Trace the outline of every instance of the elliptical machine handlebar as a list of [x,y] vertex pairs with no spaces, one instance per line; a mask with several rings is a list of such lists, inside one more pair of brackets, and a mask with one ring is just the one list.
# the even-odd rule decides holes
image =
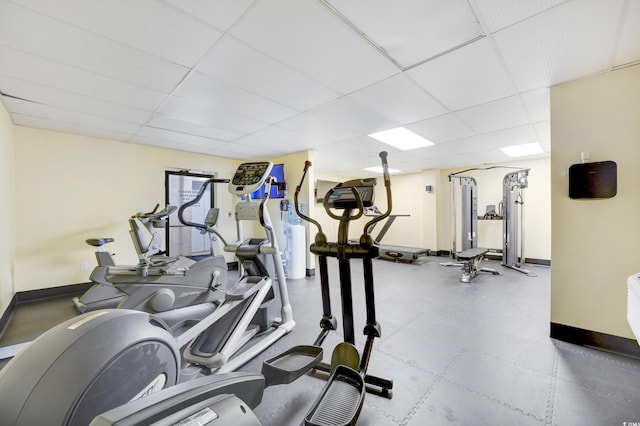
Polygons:
[[326,236],[322,230],[322,228],[319,222],[303,213],[302,212],[299,207],[299,193],[308,172],[308,171],[312,164],[312,162],[307,160],[304,167],[302,176],[300,181],[296,188],[294,195],[294,207],[297,214],[300,217],[304,220],[316,226],[318,230],[315,237],[315,245],[321,246],[325,244],[327,240]]
[[222,236],[212,227],[205,224],[198,223],[187,221],[184,217],[184,211],[188,208],[194,205],[200,201],[209,185],[217,183],[228,183],[231,181],[228,179],[224,179],[210,178],[204,181],[197,195],[191,200],[183,204],[178,210],[178,219],[183,225],[193,227],[198,229],[202,231],[203,233],[208,232],[212,232],[218,237],[222,240],[223,244],[227,245],[226,242]]
[[[158,212],[159,204],[156,204],[153,210],[149,212],[139,212],[130,217],[133,219],[140,219],[140,220],[152,222],[154,226],[158,225],[157,221],[161,221],[175,212],[177,208],[174,206],[168,205]],[[162,225],[159,226],[162,227]]]
[[361,245],[372,245],[373,241],[369,233],[375,224],[391,215],[392,209],[391,182],[388,168],[387,153],[386,151],[381,151],[379,155],[381,159],[383,171],[383,177],[385,185],[386,194],[387,208],[385,212],[375,217],[364,225],[363,234],[360,241]]

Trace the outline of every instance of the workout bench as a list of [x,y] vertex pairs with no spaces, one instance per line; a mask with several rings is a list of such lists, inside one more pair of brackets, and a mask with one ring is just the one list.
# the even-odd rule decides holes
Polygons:
[[493,268],[483,268],[479,266],[484,256],[489,250],[485,248],[471,248],[456,254],[456,259],[461,262],[453,262],[441,263],[442,266],[461,266],[463,271],[460,280],[462,282],[468,283],[481,272],[485,272],[500,276],[502,274]]

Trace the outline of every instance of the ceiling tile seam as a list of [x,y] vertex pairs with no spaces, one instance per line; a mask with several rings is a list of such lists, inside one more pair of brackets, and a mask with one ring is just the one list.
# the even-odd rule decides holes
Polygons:
[[[140,126],[140,123],[133,122],[107,117],[100,115],[66,107],[62,106],[57,106],[46,103],[11,95],[0,91],[0,95],[4,97],[10,98],[43,106],[56,109],[58,111],[67,113],[80,114],[88,116],[115,122],[123,123],[133,125]],[[21,114],[24,115],[28,115],[36,118],[49,119],[46,117],[34,116],[27,114]],[[88,99],[94,99],[93,97]],[[141,110],[147,112],[149,111]]]
[[[64,25],[93,35],[96,37],[136,51],[154,58],[157,58],[167,63],[186,69],[190,69],[189,65],[178,63],[170,59],[160,56],[157,54],[111,38],[102,34],[89,30],[78,25],[72,24],[41,12],[20,3],[17,3],[12,0],[8,0],[18,7],[29,10],[34,13],[52,20]],[[72,67],[77,68],[100,75],[105,75],[91,70],[85,69],[80,67],[44,57],[41,58],[66,65]],[[137,84],[138,86],[157,91],[156,89]],[[35,56],[42,57],[38,55],[34,55],[30,52],[19,50],[20,51]],[[134,83],[128,82],[130,84]]]
[[[182,135],[182,134],[195,137],[223,143],[228,143],[236,140],[240,138],[230,139],[229,141],[205,136],[191,132],[180,130],[180,131],[166,127],[159,126],[147,124],[143,126],[152,129],[161,130],[178,134]],[[210,127],[206,127],[213,129],[218,129],[216,128]],[[224,128],[219,130],[225,130]],[[137,130],[140,131],[141,129]]]
[[[334,88],[316,79],[310,75],[292,66],[246,42],[229,33],[228,35],[224,33],[223,37],[231,37],[236,42],[269,59],[299,75],[303,76],[308,79],[328,90],[339,94],[340,95],[330,101],[338,99],[345,94],[340,92]],[[249,92],[279,104],[288,108],[294,109],[301,112],[307,111],[312,108],[301,111],[297,108],[283,103],[279,101],[251,92]],[[247,91],[247,90],[232,83],[228,83],[225,79],[225,83],[241,89]],[[210,77],[218,78],[204,72],[198,71]],[[214,49],[211,49],[208,53]]]
[[[57,124],[67,125],[82,128],[88,130],[97,130],[103,132],[107,132],[113,134],[118,134],[126,138],[118,139],[118,141],[127,141],[129,134],[115,131],[109,128],[110,129],[100,127],[77,123],[71,122],[67,120],[54,120],[48,117],[43,117],[36,115],[13,112],[9,114],[12,116],[18,116],[25,117],[33,119],[51,121],[49,122],[54,122]],[[42,129],[46,130],[48,129],[43,127]]]
[[40,102],[25,98],[17,96],[4,92],[0,89],[0,97],[4,97],[18,100],[42,105],[47,105]]
[[621,69],[637,65],[640,65],[640,60],[636,60],[630,62],[618,65],[612,67],[611,71],[615,71]]
[[623,0],[623,4],[620,12],[618,24],[616,27],[617,31],[612,44],[613,44],[611,51],[610,64],[609,70],[612,70],[615,66],[615,58],[620,48],[620,43],[624,26],[625,18],[629,8],[630,0]]
[[390,62],[401,71],[404,70],[402,65],[397,62],[387,51],[376,43],[353,23],[325,0],[317,0],[318,3],[323,6],[343,24],[348,28],[354,32],[370,46]]
[[254,0],[250,6],[241,14],[227,30],[222,29],[207,21],[206,21],[199,16],[191,13],[188,11],[179,7],[174,4],[169,2],[166,0],[162,0],[168,7],[173,9],[185,15],[195,19],[201,23],[224,34],[231,31],[238,23],[245,19],[248,14],[253,10],[260,1],[261,0]]
[[[222,36],[204,53],[194,65],[174,88],[165,98],[151,115],[145,126],[149,124],[160,112],[169,100],[174,96],[180,99],[187,99],[174,94],[179,90],[189,76],[195,72],[201,72],[196,69],[209,53],[215,53],[215,50],[228,36],[244,44],[250,48],[260,53],[264,53],[234,37],[231,33],[233,29],[248,13],[250,9],[254,8],[258,2],[256,0],[252,5],[227,31],[223,32]],[[249,94],[269,101],[296,111],[297,113],[294,117],[306,111],[301,111],[297,108],[282,103],[265,96],[252,92],[235,84],[230,83],[205,73],[201,73],[208,77]],[[224,109],[217,110],[230,114],[244,117],[243,115]],[[260,122],[269,126],[278,123],[268,123],[256,118],[250,117],[253,120]],[[234,141],[242,137],[254,134],[256,132],[251,132],[237,138]],[[283,65],[301,74],[300,72],[284,64]],[[290,117],[279,122],[292,118]]]
[[[192,68],[190,68],[187,72],[171,91],[151,114],[148,120],[138,129],[138,133],[145,126],[149,125],[171,98],[175,96],[180,99],[186,99],[175,95],[175,94],[184,84],[187,78],[195,72],[199,72],[196,69],[208,54],[212,51],[228,36],[229,32],[224,32],[214,43],[196,62]],[[223,111],[230,114],[239,115],[228,111],[222,110]],[[137,136],[137,132],[131,136],[133,137]],[[235,22],[231,27],[235,26]]]
[[[151,110],[129,105],[129,104],[120,103],[109,100],[87,95],[82,93],[71,91],[64,89],[35,82],[31,80],[26,80],[17,77],[4,74],[0,70],[0,76],[19,81],[31,85],[57,91],[74,96],[76,96],[88,100],[101,102],[115,106],[119,106],[151,114],[153,111]],[[14,98],[54,107],[56,106],[45,103],[10,95],[5,93],[5,94]],[[119,80],[108,77],[110,80],[121,81]],[[126,83],[134,86],[138,86],[132,83]],[[155,90],[154,91],[158,93],[163,93]],[[3,94],[1,90],[0,89],[0,94]],[[83,111],[75,111],[78,112],[85,112]],[[9,48],[13,50],[18,50]]]
[[[564,1],[546,8],[517,21],[491,32],[488,27],[486,27],[487,31],[486,34],[495,34],[504,30],[508,29],[540,15],[546,13],[551,10],[562,6],[567,3],[574,1],[581,1],[579,0],[566,0]],[[467,0],[472,7],[475,13],[481,9],[477,5],[476,0]],[[478,14],[475,15],[478,16]]]
[[[40,59],[67,67],[79,70],[111,80],[123,83],[131,86],[135,86],[161,94],[168,94],[164,91],[155,88],[146,86],[119,78],[106,74],[98,72],[94,70],[82,67],[57,60],[40,55],[35,54],[31,52],[20,49],[16,49],[15,47],[6,45],[0,42],[0,46],[17,52]],[[181,65],[180,65],[180,67],[188,69]]]
[[[441,101],[438,97],[433,94],[412,77],[409,73],[403,72],[403,75],[411,81],[417,88],[430,97],[439,105],[445,110],[449,113],[453,113],[454,111]],[[405,124],[410,125],[424,120],[425,119],[410,123]],[[438,117],[440,116],[448,114],[446,113],[433,117],[429,117],[432,118]]]
[[487,35],[480,35],[450,48],[437,54],[403,68],[402,67],[402,71],[407,71],[424,64],[446,55],[480,40],[484,39]]
[[[482,31],[487,34],[487,39],[490,44],[492,49],[496,54],[503,69],[509,77],[511,89],[516,93],[521,106],[525,112],[528,121],[531,122],[531,115],[521,95],[521,92],[518,87],[512,73],[507,64],[496,42],[494,37],[485,21],[486,20],[477,4],[476,0],[467,0],[468,3],[476,18],[478,23],[481,27]],[[465,122],[468,125],[473,129],[470,124]],[[552,9],[552,7],[545,9],[546,10]]]

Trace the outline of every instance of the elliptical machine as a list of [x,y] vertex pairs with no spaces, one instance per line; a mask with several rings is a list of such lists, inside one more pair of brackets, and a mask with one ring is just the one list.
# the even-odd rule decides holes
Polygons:
[[[267,208],[269,193],[271,162],[241,163],[229,185],[229,192],[247,197],[236,204],[236,220],[258,220],[267,234],[266,242],[251,244],[257,252],[273,258],[278,282],[277,291],[273,291],[274,282],[269,275],[251,275],[250,269],[228,290],[220,304],[209,302],[155,314],[127,309],[100,310],[83,314],[60,324],[40,336],[8,363],[0,372],[0,409],[3,424],[14,425],[54,424],[59,425],[87,425],[97,415],[115,407],[131,403],[182,382],[178,390],[193,389],[205,382],[218,382],[212,373],[221,374],[221,379],[246,383],[245,376],[252,384],[250,390],[256,389],[264,380],[253,375],[229,374],[256,356],[295,327],[279,250]],[[267,181],[264,199],[252,201],[249,195]],[[242,251],[247,244],[239,242],[226,247],[230,250]],[[281,307],[277,313],[278,297]]]
[[[168,206],[157,213],[157,207],[150,212],[134,214],[129,220],[130,234],[138,255],[139,261],[137,265],[127,266],[116,265],[111,255],[102,249],[102,245],[114,240],[110,238],[89,239],[86,243],[97,247],[96,256],[98,265],[92,273],[90,278],[95,284],[80,297],[72,298],[75,307],[80,313],[109,308],[132,309],[148,312],[159,312],[222,299],[222,293],[219,288],[227,283],[227,264],[225,258],[214,250],[216,237],[220,237],[216,229],[217,209],[213,208],[209,211],[205,225],[199,228],[210,236],[211,244],[211,256],[196,262],[160,254],[162,239],[157,230],[165,227],[167,218],[176,210],[176,206]],[[209,179],[206,184],[219,183],[228,183],[229,179]],[[141,224],[153,238],[147,243]],[[178,210],[179,218],[184,209]]]

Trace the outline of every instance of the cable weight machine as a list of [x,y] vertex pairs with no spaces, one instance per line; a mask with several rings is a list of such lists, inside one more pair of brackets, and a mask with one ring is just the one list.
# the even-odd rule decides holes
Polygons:
[[[502,265],[530,276],[536,276],[524,267],[525,259],[524,246],[525,242],[524,217],[524,195],[523,191],[528,185],[528,174],[530,169],[517,168],[513,171],[506,174],[503,179],[503,197],[499,204],[499,211],[495,212],[495,206],[487,206],[487,211],[481,218],[478,214],[477,200],[478,186],[474,177],[462,175],[473,170],[486,170],[505,166],[497,166],[486,168],[474,168],[450,174],[449,179],[451,186],[451,247],[450,256],[452,260],[441,264],[443,266],[461,266],[463,270],[461,282],[469,282],[481,272],[487,272],[497,275],[501,274],[493,268],[481,268],[480,263],[487,253],[500,253],[502,257]],[[486,220],[503,220],[503,236],[502,249],[479,248],[477,244],[479,219]],[[460,251],[458,249],[458,228],[461,232]]]

